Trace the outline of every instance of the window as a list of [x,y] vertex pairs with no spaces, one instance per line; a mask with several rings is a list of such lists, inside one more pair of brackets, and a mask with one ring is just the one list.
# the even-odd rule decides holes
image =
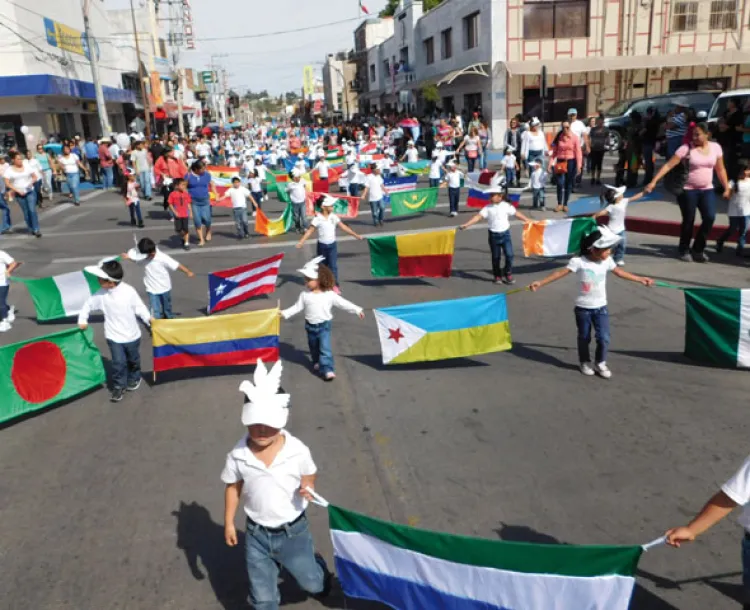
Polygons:
[[698,1],[690,2],[676,2],[673,6],[673,31],[678,32],[695,31],[697,24]]
[[737,29],[737,13],[738,11],[737,0],[711,0],[710,27],[711,30],[733,30]]
[[451,114],[455,113],[453,98],[452,96],[442,97],[442,108],[443,112]]
[[524,4],[524,39],[581,38],[589,37],[589,0],[526,0]]
[[482,101],[482,97],[481,93],[472,93],[464,95],[464,105],[463,107],[465,112],[481,112]]
[[409,63],[409,53],[408,47],[402,47],[399,52],[399,58],[401,66],[401,71],[408,71]]
[[372,63],[369,68],[370,76],[370,80],[371,82],[375,82],[376,78],[376,66]]
[[477,47],[479,43],[479,12],[476,12],[463,18],[464,40],[464,49],[467,50]]
[[452,27],[442,31],[441,34],[441,59],[445,60],[452,57]]
[[423,41],[424,46],[425,60],[427,65],[433,64],[435,60],[434,51],[434,37],[430,37]]
[[524,89],[523,94],[523,115],[530,117],[536,116],[544,122],[560,122],[566,119],[568,109],[572,107],[577,109],[579,118],[588,116],[587,107],[587,86],[578,87],[560,87],[548,88],[548,94],[545,102],[544,117],[542,117],[541,101],[538,88]]
[[713,78],[669,80],[669,92],[688,92],[701,91],[714,92],[730,90],[731,77],[715,77]]

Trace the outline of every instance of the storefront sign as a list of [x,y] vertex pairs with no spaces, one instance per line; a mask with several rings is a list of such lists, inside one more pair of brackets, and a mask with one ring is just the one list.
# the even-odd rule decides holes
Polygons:
[[[48,44],[62,50],[84,56],[90,59],[89,46],[88,40],[85,33],[45,17],[44,20],[45,33]],[[96,55],[98,60],[100,57],[100,51],[98,45],[95,41]]]

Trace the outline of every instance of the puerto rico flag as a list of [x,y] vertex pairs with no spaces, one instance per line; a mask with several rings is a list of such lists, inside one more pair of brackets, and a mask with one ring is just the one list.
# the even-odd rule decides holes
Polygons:
[[210,314],[227,309],[257,295],[273,293],[276,287],[276,281],[284,254],[283,253],[249,264],[209,274],[209,298],[208,313]]

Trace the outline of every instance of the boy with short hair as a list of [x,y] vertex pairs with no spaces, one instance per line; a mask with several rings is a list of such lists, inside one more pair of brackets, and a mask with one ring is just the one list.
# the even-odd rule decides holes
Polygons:
[[154,242],[149,238],[143,238],[138,243],[136,247],[121,255],[124,260],[130,260],[144,265],[144,283],[150,302],[152,317],[156,319],[171,319],[175,316],[172,311],[171,289],[172,287],[169,272],[178,270],[184,273],[190,278],[195,277],[194,273],[174,259],[157,248]]
[[542,161],[535,160],[530,163],[531,170],[529,186],[532,192],[532,209],[545,209],[545,192],[548,175],[543,166]]
[[110,398],[111,402],[121,402],[125,391],[136,391],[141,385],[140,348],[141,332],[137,322],[138,317],[149,329],[152,320],[148,310],[133,287],[123,282],[124,272],[118,259],[103,259],[98,265],[85,267],[85,271],[98,279],[101,289],[90,297],[83,306],[78,317],[78,326],[83,330],[87,330],[90,311],[102,311],[104,315],[104,332],[112,357],[112,393]]
[[191,207],[192,199],[190,195],[187,191],[187,181],[183,178],[174,179],[174,191],[169,195],[168,202],[169,209],[174,218],[175,232],[179,234],[183,241],[183,250],[190,250],[189,239],[189,220],[191,212]]
[[12,324],[15,320],[15,308],[7,306],[7,299],[9,292],[9,278],[11,274],[20,264],[13,259],[7,252],[0,250],[0,332],[6,332],[10,330]]
[[248,199],[252,202],[254,210],[258,209],[259,205],[257,201],[253,196],[250,190],[241,185],[240,177],[234,177],[232,180],[232,187],[226,190],[224,197],[220,201],[231,199],[234,218],[238,239],[249,238],[250,234],[248,224],[247,206],[246,202]]

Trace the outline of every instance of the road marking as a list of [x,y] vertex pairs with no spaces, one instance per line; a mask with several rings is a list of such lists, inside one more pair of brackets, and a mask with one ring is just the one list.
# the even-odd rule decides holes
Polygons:
[[[40,218],[47,218],[61,213],[75,207],[73,203],[66,203],[58,204],[53,208],[48,210],[44,210],[39,214]],[[81,202],[85,202],[95,198],[105,193],[102,191],[94,191],[83,195],[79,198]],[[58,197],[63,197],[63,195],[57,193]]]

